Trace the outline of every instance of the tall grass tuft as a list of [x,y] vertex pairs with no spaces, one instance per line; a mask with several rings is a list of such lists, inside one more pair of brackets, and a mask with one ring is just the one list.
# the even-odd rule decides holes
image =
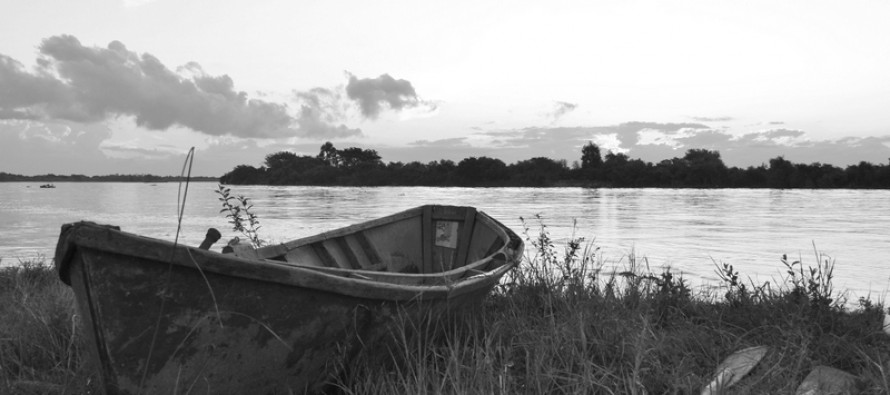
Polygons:
[[80,317],[77,313],[72,290],[60,281],[55,270],[43,260],[21,262],[17,265],[0,269],[0,354],[0,393],[64,393],[77,394],[95,392],[95,379],[93,371],[86,363],[84,339]]
[[341,393],[490,394],[560,394],[591,393],[614,394],[676,394],[697,393],[709,383],[718,364],[735,350],[763,344],[772,350],[749,376],[734,387],[731,393],[792,393],[814,366],[827,365],[850,372],[862,378],[864,393],[890,393],[890,338],[881,331],[883,308],[863,298],[858,309],[845,310],[831,283],[834,264],[817,253],[817,267],[804,267],[802,260],[782,263],[795,272],[777,283],[745,284],[738,270],[727,264],[717,264],[721,292],[693,291],[684,279],[667,268],[652,272],[646,259],[630,253],[620,270],[603,270],[617,265],[605,261],[593,244],[574,236],[562,243],[554,242],[540,216],[532,226],[523,221],[528,250],[520,268],[506,276],[494,294],[487,298],[480,311],[438,329],[439,336],[395,334],[397,347],[379,363],[381,355],[360,357],[337,385]]

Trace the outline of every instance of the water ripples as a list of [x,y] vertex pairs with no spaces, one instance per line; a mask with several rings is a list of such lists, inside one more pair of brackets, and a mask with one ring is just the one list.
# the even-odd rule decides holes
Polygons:
[[[276,243],[367,220],[428,203],[476,206],[522,234],[522,217],[533,234],[538,230],[537,214],[541,216],[553,239],[562,242],[571,237],[573,220],[578,220],[574,235],[594,239],[611,265],[623,265],[631,251],[646,259],[653,270],[668,265],[694,282],[715,281],[715,263],[727,262],[751,279],[776,278],[783,272],[779,259],[784,254],[814,266],[817,257],[812,247],[836,260],[836,283],[839,288],[863,292],[885,293],[890,282],[890,190],[750,190],[521,188],[375,188],[233,186],[232,194],[250,197],[262,226],[260,235]],[[176,184],[106,183],[57,183],[55,189],[47,190],[28,183],[0,183],[0,206],[5,224],[0,229],[0,256],[6,264],[38,255],[51,256],[62,223],[84,220],[120,225],[126,231],[171,240],[176,228]],[[199,245],[208,227],[216,227],[232,238],[215,192],[216,183],[193,183],[190,187],[181,242]]]

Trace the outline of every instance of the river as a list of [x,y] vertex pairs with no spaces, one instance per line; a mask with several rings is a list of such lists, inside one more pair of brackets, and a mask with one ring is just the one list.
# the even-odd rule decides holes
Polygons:
[[[516,188],[334,187],[233,186],[232,193],[250,197],[261,223],[260,236],[272,242],[284,241],[359,222],[427,203],[474,206],[498,219],[522,235],[524,222],[537,235],[540,224],[535,216],[541,216],[551,235],[559,244],[576,234],[597,247],[606,265],[621,268],[632,251],[655,272],[668,265],[695,285],[716,283],[715,263],[731,263],[744,278],[757,282],[780,278],[785,272],[779,258],[786,253],[790,260],[802,259],[805,265],[816,265],[816,251],[835,263],[835,288],[849,291],[852,298],[868,295],[881,300],[890,287],[890,190],[652,189]],[[55,183],[56,188],[39,188],[39,182],[0,183],[0,213],[6,225],[0,228],[0,265],[9,265],[39,257],[52,257],[61,224],[81,220],[118,225],[125,231],[170,240],[175,237],[177,225],[177,196],[184,192],[178,183]],[[222,213],[215,183],[199,182],[188,185],[180,243],[199,245],[209,226],[222,230],[225,240],[234,236]]]

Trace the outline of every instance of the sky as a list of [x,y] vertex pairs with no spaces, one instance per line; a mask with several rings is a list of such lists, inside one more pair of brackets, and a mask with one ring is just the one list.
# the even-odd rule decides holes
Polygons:
[[758,166],[780,155],[795,163],[826,163],[845,166],[863,161],[887,164],[890,154],[890,2],[873,0],[827,1],[663,1],[659,0],[585,1],[407,1],[64,0],[4,1],[0,12],[0,172],[20,174],[179,174],[189,147],[196,147],[193,175],[219,176],[241,164],[260,166],[267,154],[285,150],[314,157],[326,140],[338,148],[358,147],[376,150],[387,163],[489,156],[511,163],[540,156],[577,162],[586,143],[652,162],[681,157],[691,148],[718,150],[727,166]]

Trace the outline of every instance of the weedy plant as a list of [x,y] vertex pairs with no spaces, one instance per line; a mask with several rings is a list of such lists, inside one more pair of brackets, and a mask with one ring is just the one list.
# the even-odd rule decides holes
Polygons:
[[239,232],[243,235],[257,248],[263,246],[263,240],[259,238],[257,231],[261,228],[257,215],[250,211],[253,206],[250,202],[250,199],[242,195],[232,196],[231,189],[218,183],[218,189],[215,191],[219,196],[218,200],[222,203],[222,208],[219,213],[226,213],[225,217],[228,218],[233,230]]
[[579,291],[595,284],[600,270],[602,262],[596,260],[601,248],[595,246],[593,242],[587,242],[584,237],[576,236],[575,230],[578,222],[573,221],[572,234],[566,241],[561,255],[555,241],[551,238],[548,228],[540,214],[535,214],[536,230],[535,234],[524,217],[520,217],[524,236],[528,244],[522,268],[508,274],[505,285],[536,286],[542,286],[546,289],[556,290],[569,293]]
[[818,251],[814,243],[814,252],[817,262],[815,267],[810,266],[805,270],[800,259],[790,262],[785,254],[781,257],[781,263],[785,266],[787,275],[786,282],[791,286],[791,295],[808,300],[815,307],[832,307],[843,304],[845,300],[834,295],[832,283],[834,267],[834,261],[826,255]]
[[680,275],[668,268],[652,272],[646,259],[632,253],[616,262],[604,262],[598,248],[577,237],[555,241],[539,215],[531,225],[522,220],[526,241],[526,254],[519,268],[509,274],[483,304],[480,312],[442,329],[442,336],[400,336],[385,365],[376,359],[354,360],[350,374],[335,385],[344,394],[408,392],[420,394],[466,393],[520,394],[565,393],[641,394],[650,393],[698,393],[711,381],[716,368],[727,356],[743,348],[762,344],[771,349],[759,367],[729,393],[792,393],[814,366],[827,365],[853,373],[862,380],[863,393],[890,393],[890,338],[879,330],[884,308],[865,299],[857,310],[845,310],[832,293],[831,278],[833,266],[820,255],[820,268],[802,268],[801,261],[785,262],[794,275],[774,284],[748,284],[737,268],[728,264],[716,265],[723,292],[694,291]]

